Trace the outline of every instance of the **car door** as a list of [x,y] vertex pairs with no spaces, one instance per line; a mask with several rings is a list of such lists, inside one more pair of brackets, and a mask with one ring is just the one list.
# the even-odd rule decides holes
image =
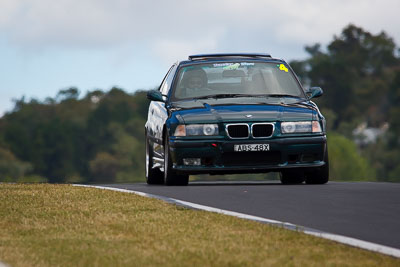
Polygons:
[[[148,119],[146,125],[147,134],[153,146],[153,150],[156,157],[161,157],[163,153],[163,146],[162,142],[163,134],[163,128],[168,117],[168,112],[166,107],[166,103],[154,101],[151,101],[150,106],[149,104]],[[176,70],[176,65],[173,65],[169,70],[162,82],[158,90],[166,97],[171,87]]]

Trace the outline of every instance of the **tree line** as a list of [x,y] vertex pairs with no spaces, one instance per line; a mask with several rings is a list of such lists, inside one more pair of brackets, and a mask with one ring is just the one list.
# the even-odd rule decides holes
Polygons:
[[[140,90],[130,94],[119,88],[113,88],[106,92],[99,90],[90,91],[81,98],[77,87],[61,90],[55,97],[42,100],[21,98],[15,101],[14,109],[0,118],[0,181],[39,181],[56,183],[71,182],[125,182],[144,181],[144,127],[149,102],[146,98],[146,91]],[[359,180],[400,181],[400,52],[392,38],[383,32],[374,35],[355,25],[349,25],[325,47],[315,44],[306,47],[309,56],[304,60],[289,62],[305,87],[320,86],[324,91],[324,96],[315,100],[326,117],[328,125],[328,140],[331,168],[331,178],[339,180]]]
[[27,102],[24,98],[16,101],[14,110],[0,119],[0,172],[3,180],[17,180],[58,182],[120,182],[142,180],[144,169],[144,146],[143,141],[145,119],[147,115],[148,102],[144,91],[139,91],[132,95],[118,88],[113,88],[106,93],[99,90],[88,92],[82,99],[78,98],[79,92],[77,88],[70,88],[59,92],[55,98],[48,98],[42,102],[34,99]]

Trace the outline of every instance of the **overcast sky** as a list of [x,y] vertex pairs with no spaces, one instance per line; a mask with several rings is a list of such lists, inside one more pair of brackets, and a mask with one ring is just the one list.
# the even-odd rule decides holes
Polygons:
[[74,86],[79,88],[82,96],[89,90],[99,89],[108,90],[114,85],[133,93],[136,89],[148,89],[158,85],[170,65],[177,60],[186,58],[188,54],[216,52],[268,52],[274,56],[288,60],[305,58],[304,46],[318,42],[324,45],[331,41],[334,34],[338,35],[345,26],[352,23],[376,34],[383,30],[400,45],[400,0],[279,0],[208,0],[196,1],[172,0],[166,1],[140,0],[0,0],[0,115],[13,108],[12,99],[24,97],[28,99],[33,97],[42,100],[46,97],[54,97],[59,90]]

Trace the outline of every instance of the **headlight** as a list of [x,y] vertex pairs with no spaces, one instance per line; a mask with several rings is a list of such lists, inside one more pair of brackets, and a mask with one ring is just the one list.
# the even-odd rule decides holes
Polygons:
[[303,121],[299,122],[282,122],[281,125],[281,131],[283,134],[298,133],[315,133],[322,132],[320,123],[317,121]]
[[209,136],[218,135],[218,125],[216,124],[193,124],[189,125],[178,125],[175,131],[174,136]]

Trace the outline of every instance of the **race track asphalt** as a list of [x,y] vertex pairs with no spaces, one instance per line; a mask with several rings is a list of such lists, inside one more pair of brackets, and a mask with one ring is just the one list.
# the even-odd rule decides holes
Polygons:
[[400,249],[400,184],[388,183],[354,182],[330,182],[324,185],[282,185],[276,182],[192,182],[187,186],[164,186],[140,184],[110,184],[101,186],[107,186],[143,192],[191,202],[208,206],[291,223],[331,233],[338,234]]

